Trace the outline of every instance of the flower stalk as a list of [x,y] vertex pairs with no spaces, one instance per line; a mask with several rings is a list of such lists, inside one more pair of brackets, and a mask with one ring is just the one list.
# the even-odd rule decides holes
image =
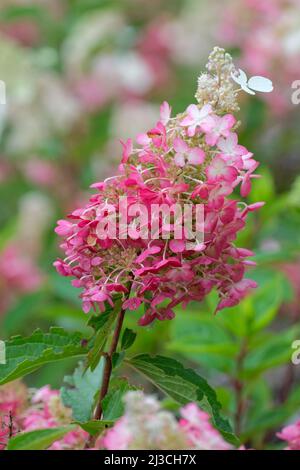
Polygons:
[[112,364],[113,356],[116,351],[121,332],[125,314],[126,309],[122,308],[118,315],[115,329],[113,335],[112,341],[108,352],[104,354],[105,362],[102,384],[100,391],[99,398],[94,414],[94,419],[99,420],[102,418],[102,413],[103,411],[102,406],[102,402],[108,392],[109,386],[112,370]]
[[[96,420],[101,420],[103,413],[103,407],[102,403],[108,392],[113,366],[113,356],[117,350],[117,348],[121,333],[125,315],[127,309],[122,307],[117,317],[115,328],[113,334],[111,343],[108,352],[105,352],[103,356],[105,361],[104,369],[103,374],[101,386],[98,401],[94,412],[93,419]],[[86,444],[86,448],[91,448],[95,443],[97,439],[97,436],[90,436]],[[127,301],[130,296],[132,282],[128,288]]]

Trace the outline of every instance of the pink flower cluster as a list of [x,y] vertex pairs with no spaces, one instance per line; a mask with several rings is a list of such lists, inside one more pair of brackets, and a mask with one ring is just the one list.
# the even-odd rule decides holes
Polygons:
[[212,425],[208,414],[200,410],[195,403],[189,403],[180,410],[181,417],[178,422],[170,412],[162,410],[159,403],[155,397],[145,395],[141,392],[129,392],[125,397],[126,408],[124,416],[106,433],[104,437],[99,439],[98,445],[109,450],[166,449],[186,449],[209,450],[229,450],[234,448],[225,441],[217,430]]
[[[23,424],[22,431],[27,432],[39,429],[53,428],[68,424],[72,421],[70,409],[64,407],[61,402],[58,390],[51,390],[49,386],[45,386],[37,391],[33,396],[31,400],[31,406],[26,411],[23,418]],[[50,450],[83,449],[87,435],[81,428],[76,428],[75,430],[68,433],[60,440],[52,444]]]
[[6,247],[0,254],[0,294],[3,290],[3,295],[1,295],[0,304],[0,314],[8,308],[14,300],[17,297],[21,294],[29,293],[37,289],[41,284],[42,280],[42,276],[38,268],[29,257],[24,254],[20,250],[14,243]]
[[[51,390],[48,385],[32,393],[21,382],[16,382],[0,387],[0,451],[6,447],[8,439],[20,432],[28,432],[39,429],[47,429],[67,425],[72,422],[71,410],[63,405],[60,398],[58,390]],[[83,449],[88,435],[79,427],[68,433],[60,440],[53,443],[49,450],[54,450]]]
[[[211,55],[209,65],[208,86],[215,80],[212,103],[198,98],[199,104],[191,104],[184,113],[171,118],[171,108],[165,101],[161,107],[161,116],[155,127],[144,134],[137,136],[137,146],[130,139],[123,144],[123,155],[118,175],[91,186],[99,191],[91,197],[87,205],[71,213],[68,220],[59,220],[56,231],[64,240],[61,246],[66,255],[65,260],[59,259],[54,264],[60,275],[75,277],[71,284],[82,289],[83,311],[88,312],[91,308],[105,310],[105,301],[114,306],[114,295],[124,295],[124,307],[134,311],[142,302],[147,309],[138,322],[142,325],[147,325],[156,319],[161,320],[174,318],[174,307],[179,304],[185,305],[192,300],[202,301],[213,288],[217,289],[220,299],[217,310],[235,305],[256,285],[254,281],[244,278],[245,267],[254,263],[246,259],[253,254],[249,250],[235,246],[236,234],[244,228],[248,213],[259,208],[263,203],[248,205],[232,194],[240,188],[241,197],[247,196],[251,189],[251,181],[258,164],[248,150],[238,143],[236,118],[223,108],[227,103],[229,109],[235,109],[233,86],[229,80],[233,66],[224,51],[217,48]],[[194,239],[192,248],[188,235],[184,232],[181,239],[164,240],[166,226],[174,228],[177,222],[175,218],[168,223],[160,215],[158,239],[149,238],[123,239],[119,236],[103,239],[98,236],[98,229],[107,223],[108,216],[107,205],[113,206],[117,212],[121,198],[126,198],[129,213],[131,204],[139,204],[151,211],[151,204],[165,205],[170,208],[177,204],[183,205],[188,203],[193,205],[192,218],[197,204],[204,205],[204,242]],[[208,93],[202,79],[199,94]],[[137,219],[128,217],[129,224],[134,224]],[[221,100],[215,98],[219,89],[222,94]],[[226,103],[223,107],[219,108],[216,102]]]
[[287,450],[300,450],[300,420],[294,424],[286,426],[281,432],[277,434],[278,437],[283,440],[287,442],[288,445]]
[[[179,410],[179,420],[169,411],[163,409],[156,397],[147,395],[140,391],[127,392],[124,398],[125,406],[124,415],[106,433],[99,436],[93,449],[124,450],[157,449],[231,450],[235,448],[226,442],[218,431],[214,428],[207,413],[203,411],[194,403],[189,403]],[[72,422],[72,412],[62,404],[58,390],[52,390],[48,385],[36,390],[30,390],[22,383],[18,381],[0,387],[0,451],[5,449],[9,439],[15,436],[19,433],[68,425]],[[85,448],[88,440],[88,434],[78,427],[51,445],[50,450],[81,450]],[[286,426],[276,435],[282,440],[287,442],[286,450],[300,450],[300,420],[294,424]],[[246,450],[242,446],[239,450]]]

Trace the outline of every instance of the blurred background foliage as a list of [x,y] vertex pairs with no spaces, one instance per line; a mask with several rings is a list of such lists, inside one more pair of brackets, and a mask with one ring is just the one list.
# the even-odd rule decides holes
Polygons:
[[[216,300],[212,294],[205,303],[192,305],[185,311],[178,310],[175,320],[143,328],[136,326],[138,314],[130,311],[126,320],[128,326],[139,333],[131,352],[167,352],[174,357],[184,358],[189,365],[202,372],[217,389],[220,401],[238,433],[256,448],[266,444],[272,432],[300,413],[300,369],[291,363],[292,342],[300,337],[300,259],[300,183],[299,108],[291,103],[291,83],[294,75],[282,68],[278,70],[278,52],[282,61],[299,60],[299,35],[293,42],[295,56],[284,56],[283,40],[293,35],[294,22],[284,20],[279,35],[273,18],[263,17],[257,2],[242,1],[243,9],[237,10],[234,1],[178,0],[46,0],[42,1],[2,0],[0,8],[0,79],[6,83],[7,105],[0,105],[0,317],[1,339],[17,334],[26,334],[38,327],[46,329],[53,324],[89,333],[86,316],[82,313],[78,294],[69,281],[57,276],[52,264],[59,252],[57,239],[53,232],[56,221],[87,198],[90,184],[113,174],[120,157],[120,139],[132,137],[155,124],[160,103],[167,99],[175,112],[182,110],[192,101],[198,76],[212,47],[217,44],[227,47],[249,74],[262,73],[255,61],[247,62],[253,42],[259,57],[259,33],[265,29],[272,41],[272,63],[269,53],[266,74],[279,89],[273,101],[241,96],[241,143],[247,146],[261,163],[261,179],[255,180],[249,202],[266,201],[266,205],[251,217],[238,242],[255,251],[258,267],[251,270],[251,277],[260,282],[257,291],[238,306],[213,316]],[[72,372],[75,363],[66,361],[31,375],[27,380],[33,387],[47,383],[59,388],[65,374]]]

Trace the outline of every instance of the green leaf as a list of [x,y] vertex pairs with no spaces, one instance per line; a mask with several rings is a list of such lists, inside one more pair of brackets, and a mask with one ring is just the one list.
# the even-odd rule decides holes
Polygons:
[[201,408],[209,413],[215,426],[230,443],[239,444],[232,432],[229,424],[220,414],[220,410],[221,406],[217,399],[215,391],[209,385],[206,380],[199,375],[194,370],[184,368],[184,366],[174,359],[158,356],[152,357],[146,354],[142,354],[125,361],[131,366],[143,374],[160,389],[172,398],[182,405],[192,402],[197,402]]
[[27,322],[32,320],[33,315],[40,311],[41,305],[45,303],[45,292],[35,292],[30,294],[24,295],[15,303],[11,309],[9,309],[3,319],[2,326],[5,333],[8,336],[18,333],[23,330],[25,325],[29,323]]
[[69,432],[75,429],[75,425],[70,425],[61,427],[45,429],[40,429],[25,433],[21,433],[14,437],[10,439],[6,450],[43,450],[49,448],[55,441],[59,440],[65,436]]
[[95,316],[90,319],[88,324],[94,328],[96,332],[92,347],[88,354],[88,358],[87,365],[93,371],[97,366],[103,353],[104,348],[107,340],[112,330],[113,325],[118,314],[120,310],[122,301],[119,297],[115,302],[114,308],[108,306],[105,312],[99,315],[100,316]]
[[251,331],[252,333],[264,328],[269,325],[277,314],[280,306],[284,299],[286,291],[287,293],[286,283],[283,275],[279,272],[270,272],[270,270],[263,271],[264,280],[260,282],[262,270],[257,270],[258,276],[253,276],[255,280],[257,280],[259,284],[259,288],[254,293],[251,297],[253,312],[252,310],[253,319],[251,323]]
[[128,382],[125,378],[119,378],[111,380],[109,391],[102,403],[104,420],[115,420],[119,418],[123,415],[124,411],[124,406],[123,399],[124,395],[130,390],[136,390],[136,387],[132,386]]
[[279,428],[290,418],[299,410],[300,404],[300,390],[297,386],[291,393],[286,402],[281,405],[277,405],[260,411],[255,417],[248,420],[246,428],[243,433],[242,438],[244,442],[250,438],[255,437],[259,433],[274,429]]
[[89,370],[85,371],[84,367],[82,363],[76,368],[72,376],[66,376],[64,379],[66,386],[62,387],[61,392],[61,397],[64,405],[72,409],[74,421],[85,422],[91,420],[92,412],[94,408],[96,395],[98,394],[102,381],[104,361],[101,361],[93,372]]
[[171,327],[171,341],[167,343],[167,349],[176,352],[189,359],[207,367],[216,369],[228,373],[233,369],[235,362],[235,358],[238,351],[238,346],[235,342],[233,336],[223,326],[220,318],[197,311],[184,311],[181,315],[177,315],[176,320]]
[[252,378],[271,368],[276,367],[289,362],[291,360],[292,350],[292,342],[299,337],[300,331],[300,327],[299,325],[282,332],[273,334],[269,334],[261,336],[260,340],[251,344],[251,350],[245,359],[243,367],[243,373],[241,374],[241,378]]
[[0,385],[4,384],[31,373],[48,363],[69,358],[87,355],[88,347],[83,345],[83,336],[79,333],[69,333],[61,328],[53,327],[48,333],[44,333],[40,330],[36,330],[31,336],[27,337],[16,336],[5,342],[6,348],[6,364],[0,366]]
[[273,177],[271,172],[265,167],[260,168],[260,173],[263,177],[261,179],[257,179],[253,181],[253,185],[251,193],[248,197],[249,203],[253,203],[259,201],[272,202],[275,198],[275,186]]
[[117,352],[113,353],[112,360],[112,365],[113,369],[114,369],[120,366],[122,363],[124,359],[125,355],[125,351],[120,351],[122,352]]
[[244,337],[256,334],[260,330],[267,327],[274,319],[278,312],[280,306],[285,299],[288,293],[287,284],[283,275],[277,271],[266,269],[257,269],[251,273],[251,277],[258,282],[259,288],[255,290],[238,305],[232,308],[225,309],[219,314],[220,322],[226,329],[232,332],[235,336]]
[[19,6],[10,6],[6,8],[3,9],[0,14],[0,19],[6,21],[10,21],[21,18],[26,17],[36,18],[36,19],[41,17],[43,13],[43,11],[41,7],[32,5],[28,6],[23,6],[17,5]]
[[87,432],[91,435],[93,436],[101,434],[103,431],[113,426],[114,425],[114,421],[100,420],[89,420],[91,421],[83,422],[79,422],[75,421],[74,424],[79,425],[83,430]]
[[126,328],[123,334],[121,342],[121,349],[124,350],[128,349],[131,347],[135,340],[137,335],[137,333],[132,330],[128,328]]
[[81,300],[79,299],[77,289],[71,284],[67,278],[61,277],[56,274],[49,275],[49,281],[50,287],[56,297],[58,297],[64,301],[69,302],[81,309]]

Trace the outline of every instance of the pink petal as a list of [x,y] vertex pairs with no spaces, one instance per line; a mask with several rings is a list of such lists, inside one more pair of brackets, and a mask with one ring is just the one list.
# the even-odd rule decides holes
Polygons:
[[148,256],[158,253],[161,251],[161,247],[160,247],[153,245],[147,249],[138,256],[135,261],[138,263],[142,263]]
[[170,118],[171,112],[171,108],[167,102],[165,101],[164,101],[161,106],[160,109],[160,116],[162,124],[166,125],[168,122]]
[[232,114],[228,114],[224,116],[223,116],[222,120],[224,124],[224,129],[228,129],[228,130],[232,128],[236,123],[236,119]]
[[242,197],[246,197],[250,192],[251,190],[251,186],[250,175],[246,175],[243,180],[240,191]]
[[179,153],[183,153],[188,151],[189,149],[189,148],[186,142],[184,142],[184,140],[180,138],[175,138],[174,141],[173,146],[175,151]]
[[[194,119],[198,119],[200,114],[199,108],[194,104],[192,104],[188,106],[187,111],[188,115]],[[208,110],[207,106],[210,106],[208,105],[204,106],[201,111],[204,110],[204,112],[208,111]],[[210,108],[211,110],[211,107]]]
[[185,159],[183,154],[177,153],[174,158],[174,163],[175,161],[176,166],[183,167],[185,166]]
[[185,242],[182,240],[171,240],[169,244],[170,249],[175,253],[182,253],[185,249]]
[[188,160],[190,164],[196,165],[201,164],[204,162],[205,158],[205,154],[203,150],[198,148],[195,148],[191,149],[188,156]]

